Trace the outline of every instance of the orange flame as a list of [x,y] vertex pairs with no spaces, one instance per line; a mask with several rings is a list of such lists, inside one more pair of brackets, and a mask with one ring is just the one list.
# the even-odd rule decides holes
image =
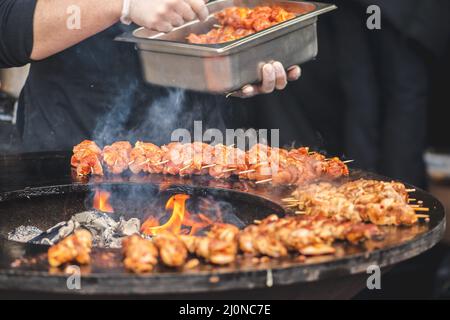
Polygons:
[[178,194],[171,197],[166,204],[166,210],[172,210],[172,213],[168,221],[162,225],[160,225],[159,220],[154,217],[149,217],[142,225],[141,232],[149,236],[153,236],[164,230],[170,231],[176,234],[186,234],[193,235],[205,228],[213,223],[209,218],[202,214],[198,214],[194,217],[186,208],[186,202],[189,198],[189,196],[184,194]]
[[110,192],[105,191],[101,190],[96,190],[94,197],[93,203],[93,207],[97,210],[101,211],[102,212],[113,213],[114,211],[113,207],[111,205],[109,200],[111,195]]

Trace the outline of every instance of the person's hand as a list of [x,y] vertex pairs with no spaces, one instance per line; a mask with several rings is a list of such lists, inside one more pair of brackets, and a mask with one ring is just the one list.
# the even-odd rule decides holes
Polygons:
[[283,66],[280,62],[275,61],[267,64],[263,65],[262,70],[262,83],[257,85],[246,85],[240,90],[230,95],[236,97],[247,98],[252,97],[259,94],[265,94],[272,93],[275,89],[279,90],[283,90],[287,85],[288,81],[294,81],[298,79],[301,75],[301,71],[300,67],[296,65],[288,68],[286,72]]
[[162,32],[170,32],[175,27],[181,26],[186,22],[191,21],[197,18],[201,20],[206,20],[209,14],[208,10],[205,4],[208,0],[131,0],[130,7],[130,18],[134,23],[151,30]]

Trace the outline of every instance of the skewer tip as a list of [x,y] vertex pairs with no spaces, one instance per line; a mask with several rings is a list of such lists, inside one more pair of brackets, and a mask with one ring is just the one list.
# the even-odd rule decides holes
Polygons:
[[271,178],[269,179],[268,179],[257,181],[256,180],[255,184],[259,185],[257,184],[262,184],[267,183],[273,181],[273,179]]
[[431,209],[424,207],[414,207],[412,208],[416,211],[420,211],[427,212]]

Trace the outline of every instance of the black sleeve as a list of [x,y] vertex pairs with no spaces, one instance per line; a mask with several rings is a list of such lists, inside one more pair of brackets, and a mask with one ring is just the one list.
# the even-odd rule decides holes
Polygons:
[[33,45],[33,18],[37,0],[0,0],[0,67],[13,67],[25,65],[30,61],[30,57]]

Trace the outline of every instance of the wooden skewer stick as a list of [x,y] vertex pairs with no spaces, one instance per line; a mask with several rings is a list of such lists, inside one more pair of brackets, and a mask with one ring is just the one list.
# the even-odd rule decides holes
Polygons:
[[300,204],[300,202],[296,201],[298,202],[292,202],[285,204],[285,207],[294,206],[296,206]]
[[286,198],[280,199],[285,202],[293,201],[297,201],[297,199],[293,197],[289,197],[291,198]]
[[239,172],[238,174],[240,175],[244,174],[251,173],[255,172],[257,170],[252,169],[251,170],[247,170]]
[[213,167],[217,165],[218,164],[212,164],[203,166],[202,167],[201,169],[205,169]]
[[299,215],[303,215],[307,213],[304,211],[295,211],[295,214]]
[[255,184],[262,184],[270,182],[274,179],[271,178],[270,179],[260,180],[261,181],[256,181]]
[[254,167],[255,169],[260,167],[264,165],[268,165],[269,164],[266,160],[265,162],[261,162],[254,165]]
[[129,162],[128,165],[132,165],[136,160],[133,160]]
[[[341,161],[343,162],[341,163],[348,164],[356,161],[354,160],[344,160],[346,161]],[[330,161],[334,159],[339,159],[337,158],[326,158],[325,161]]]
[[228,169],[221,171],[224,173],[232,172],[237,170],[237,168],[230,168],[232,169]]
[[421,206],[417,204],[410,204],[409,206],[413,208],[421,208]]
[[418,199],[413,198],[409,198],[408,201],[409,202],[413,202],[417,200]]
[[192,162],[190,163],[184,167],[179,170],[179,172],[185,171],[186,170],[190,167],[192,166]]
[[427,208],[421,207],[419,208],[412,208],[416,211],[422,211],[427,212],[431,209]]
[[409,193],[415,192],[417,190],[415,189],[406,189],[405,191]]
[[150,159],[148,159],[139,164],[142,165],[146,164],[150,162]]
[[170,160],[166,160],[156,163],[156,165],[160,165],[168,163]]
[[225,97],[226,98],[228,98],[239,92],[237,89],[236,91],[228,92]]
[[416,217],[419,218],[429,219],[429,215],[425,214],[416,214]]

